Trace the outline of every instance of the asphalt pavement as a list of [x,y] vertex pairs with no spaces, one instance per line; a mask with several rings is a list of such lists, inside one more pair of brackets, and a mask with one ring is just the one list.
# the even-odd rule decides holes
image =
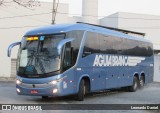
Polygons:
[[[121,104],[119,105],[128,104],[160,104],[160,83],[153,83],[145,85],[144,88],[140,89],[135,92],[129,92],[122,89],[110,90],[93,93],[86,96],[84,101],[76,101],[74,97],[73,96],[63,97],[51,97],[48,99],[43,99],[39,96],[21,96],[17,95],[15,86],[15,82],[13,80],[11,81],[0,81],[0,104],[86,104],[84,105],[91,104],[95,104],[99,105],[100,104]],[[140,113],[160,113],[160,111],[156,110],[46,110],[42,111],[23,111],[23,112],[23,113],[27,112],[42,113],[42,112],[47,113],[72,113],[74,112],[79,113],[111,113],[109,112],[118,113]],[[8,111],[1,110],[0,113],[11,113],[9,112],[21,113],[22,111]]]

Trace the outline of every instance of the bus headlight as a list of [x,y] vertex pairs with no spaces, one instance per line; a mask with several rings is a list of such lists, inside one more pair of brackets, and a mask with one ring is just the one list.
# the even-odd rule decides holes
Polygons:
[[22,83],[21,81],[17,79],[16,82],[17,86],[18,85]]
[[50,82],[51,84],[56,85],[58,81],[56,80],[54,80]]
[[57,83],[63,80],[63,79],[67,77],[68,76],[65,76],[59,79],[54,80],[48,83],[51,84],[56,85]]
[[21,92],[20,89],[17,88],[16,90],[19,94]]
[[57,87],[56,89],[53,89],[53,93],[57,93],[58,91]]

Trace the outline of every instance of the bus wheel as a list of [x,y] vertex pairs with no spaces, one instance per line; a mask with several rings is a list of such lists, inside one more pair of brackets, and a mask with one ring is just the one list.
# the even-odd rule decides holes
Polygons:
[[48,96],[42,96],[42,99],[48,99]]
[[131,92],[135,92],[137,90],[138,86],[138,81],[137,77],[134,77],[133,83],[132,86],[129,86],[129,91]]
[[85,100],[84,99],[85,92],[85,88],[84,79],[82,79],[79,86],[78,96],[78,100],[81,101]]
[[144,85],[144,81],[145,83],[144,78],[142,75],[139,82],[139,86],[141,89]]

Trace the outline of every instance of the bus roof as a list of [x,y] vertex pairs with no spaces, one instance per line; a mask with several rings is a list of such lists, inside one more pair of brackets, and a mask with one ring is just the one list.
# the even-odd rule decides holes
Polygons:
[[87,24],[83,23],[73,23],[71,24],[62,24],[50,25],[37,28],[31,30],[26,33],[25,36],[43,35],[52,34],[63,33],[75,30],[82,30],[95,32],[104,34],[108,35],[117,36],[117,37],[130,39],[149,42],[152,42],[148,40],[147,39],[134,37],[121,32],[105,28],[97,26]]

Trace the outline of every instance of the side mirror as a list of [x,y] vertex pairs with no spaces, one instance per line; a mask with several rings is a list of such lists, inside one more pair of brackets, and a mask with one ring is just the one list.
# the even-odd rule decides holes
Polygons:
[[21,42],[15,42],[16,43],[12,43],[10,46],[9,44],[7,55],[9,58],[11,55],[11,51],[13,47],[21,44]]
[[68,38],[66,39],[65,39],[59,42],[57,47],[58,51],[59,56],[61,54],[63,45],[65,45],[65,44],[74,40],[73,38]]

